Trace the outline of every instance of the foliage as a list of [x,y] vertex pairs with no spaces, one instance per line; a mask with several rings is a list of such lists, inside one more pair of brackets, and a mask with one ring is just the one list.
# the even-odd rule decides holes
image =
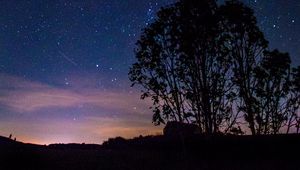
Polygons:
[[261,134],[278,133],[282,127],[287,127],[287,133],[293,127],[299,126],[299,115],[297,115],[299,108],[299,67],[292,69],[289,55],[276,50],[268,51],[268,43],[258,26],[252,10],[236,0],[227,1],[224,5],[218,5],[215,0],[202,0],[196,1],[180,0],[180,1],[159,11],[157,20],[146,28],[137,44],[136,54],[137,62],[130,67],[129,77],[133,84],[142,85],[142,99],[151,98],[153,105],[153,122],[157,125],[171,121],[196,124],[202,133],[216,133],[220,132],[244,134],[240,123],[242,114],[252,134]]

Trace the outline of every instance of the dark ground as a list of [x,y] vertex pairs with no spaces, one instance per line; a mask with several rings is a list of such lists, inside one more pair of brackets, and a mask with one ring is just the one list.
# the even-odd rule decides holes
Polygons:
[[197,136],[183,138],[156,136],[140,137],[128,140],[121,138],[110,139],[102,145],[76,144],[60,144],[47,146],[27,144],[16,142],[4,137],[0,137],[0,170],[18,169],[27,170],[43,169],[48,170],[93,170],[102,169],[113,170],[117,169],[124,170],[136,169],[141,170],[159,169],[163,170],[167,169],[171,169],[228,170],[271,170],[275,169],[286,170],[293,170],[300,169],[300,135],[278,135],[276,136]]

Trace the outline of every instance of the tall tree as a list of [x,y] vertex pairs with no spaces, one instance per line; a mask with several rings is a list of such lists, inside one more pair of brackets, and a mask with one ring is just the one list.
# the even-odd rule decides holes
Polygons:
[[156,124],[164,123],[170,120],[184,122],[185,109],[183,91],[181,88],[181,84],[176,68],[180,65],[179,60],[178,42],[176,39],[176,30],[177,22],[174,18],[179,11],[178,7],[180,3],[177,3],[170,7],[161,9],[158,14],[158,20],[145,29],[139,41],[137,42],[136,57],[138,61],[132,66],[129,73],[129,77],[134,86],[136,84],[142,85],[143,89],[141,98],[144,99],[150,97],[153,102],[153,122]]
[[254,71],[258,64],[261,60],[263,53],[267,47],[268,43],[265,39],[263,34],[257,25],[256,17],[254,15],[252,9],[248,8],[238,1],[233,0],[231,1],[227,1],[226,4],[220,7],[219,14],[221,18],[221,23],[224,31],[222,35],[227,38],[227,47],[229,48],[229,52],[232,57],[232,67],[233,71],[232,78],[234,84],[236,85],[238,97],[239,98],[237,101],[238,111],[241,111],[244,115],[245,119],[248,124],[252,134],[257,134],[257,125],[260,120],[258,113],[259,113],[258,102],[254,97],[255,89],[257,85],[257,80],[254,75]]
[[289,102],[290,82],[290,75],[291,67],[290,65],[291,61],[288,53],[282,53],[276,50],[270,52],[268,51],[265,52],[261,64],[256,68],[255,72],[255,76],[258,80],[256,85],[255,92],[255,97],[258,102],[259,109],[259,113],[257,115],[259,121],[257,121],[257,134],[277,134],[281,128],[285,126],[289,114],[289,110],[291,106]]
[[232,109],[232,101],[229,97],[230,88],[232,87],[229,80],[230,64],[230,58],[227,47],[225,45],[225,40],[221,35],[223,30],[221,29],[218,18],[217,13],[218,8],[214,1],[199,1],[195,6],[195,2],[185,1],[182,6],[179,35],[180,44],[179,48],[182,54],[181,57],[181,65],[179,68],[181,72],[181,80],[184,84],[185,96],[191,109],[190,111],[194,117],[196,122],[205,133],[217,133],[222,127],[226,132],[234,123],[223,124],[234,119]]
[[287,102],[288,110],[287,108],[288,116],[287,125],[287,129],[286,133],[289,133],[292,128],[295,127],[295,129],[293,132],[299,133],[300,127],[300,66],[293,68],[291,74],[291,80],[290,89]]
[[289,55],[275,50],[271,52],[267,50],[268,43],[258,26],[252,10],[236,0],[231,0],[220,6],[213,0],[201,0],[197,1],[181,0],[176,3],[160,10],[156,21],[144,30],[140,39],[137,43],[136,55],[137,61],[130,69],[129,77],[133,84],[137,84],[143,87],[141,99],[150,98],[153,102],[153,121],[156,125],[170,121],[184,122],[197,124],[202,133],[228,132],[237,133],[242,133],[238,121],[242,120],[238,116],[242,114],[252,134],[263,134],[278,133],[284,125],[288,133],[291,127],[296,127],[299,132],[300,127],[299,108],[299,71],[299,67],[292,70]]
[[[137,43],[138,47],[136,54],[138,62],[133,65],[129,73],[130,80],[135,84],[139,84],[143,86],[145,91],[141,98],[151,97],[154,105],[153,109],[154,113],[153,120],[156,124],[170,120],[174,120],[182,122],[196,123],[202,132],[211,133],[216,133],[224,123],[236,118],[232,116],[231,104],[233,100],[229,100],[229,90],[231,86],[229,83],[228,75],[230,68],[228,49],[225,45],[225,39],[220,36],[221,31],[219,21],[217,15],[217,5],[215,0],[190,1],[182,0],[172,6],[163,9],[159,12],[157,21],[144,30],[142,37]],[[234,121],[227,124],[226,130],[234,124]]]

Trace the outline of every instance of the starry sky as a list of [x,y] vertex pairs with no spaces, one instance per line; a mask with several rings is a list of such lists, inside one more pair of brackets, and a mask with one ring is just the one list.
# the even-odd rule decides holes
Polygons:
[[[151,122],[151,102],[139,100],[140,90],[135,87],[131,89],[127,74],[130,66],[135,60],[134,53],[135,43],[141,34],[141,30],[155,20],[156,14],[160,7],[170,4],[176,0],[88,0],[84,1],[50,0],[10,0],[8,1],[0,1],[0,135],[7,136],[12,133],[14,137],[21,141],[41,144],[58,143],[101,143],[108,138],[118,136],[129,137],[160,133],[162,127],[155,127]],[[254,9],[260,27],[269,41],[271,49],[276,48],[290,53],[294,65],[300,65],[300,0],[244,0],[245,3]]]

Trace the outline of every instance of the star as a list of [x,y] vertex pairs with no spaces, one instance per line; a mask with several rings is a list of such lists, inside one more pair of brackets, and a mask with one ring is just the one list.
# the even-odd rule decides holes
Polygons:
[[[95,117],[99,122],[92,127],[88,122],[81,125],[73,125],[67,126],[75,133],[69,134],[76,137],[77,141],[86,140],[80,132],[85,133],[89,136],[95,136],[90,132],[95,130],[101,122],[103,117],[112,118],[112,110],[123,115],[128,122],[127,115],[132,114],[126,112],[137,112],[142,110],[150,116],[152,111],[143,105],[139,105],[138,89],[129,87],[131,83],[128,77],[129,68],[136,60],[135,55],[136,43],[141,37],[142,31],[157,19],[157,12],[163,7],[169,6],[179,0],[121,0],[117,1],[107,0],[76,1],[68,2],[64,0],[57,1],[47,0],[40,2],[32,0],[21,1],[17,0],[10,0],[0,5],[1,20],[0,25],[0,96],[7,101],[12,101],[11,105],[20,104],[15,99],[24,101],[23,96],[29,96],[21,113],[25,115],[24,109],[30,109],[28,102],[39,110],[28,111],[26,119],[18,117],[19,113],[14,109],[22,106],[15,106],[11,109],[0,100],[0,110],[7,111],[7,117],[0,117],[0,124],[4,127],[0,129],[0,134],[11,127],[4,125],[19,121],[20,125],[25,125],[19,134],[32,134],[37,131],[41,132],[47,139],[54,138],[48,133],[46,126],[38,127],[37,123],[46,120],[51,125],[53,121],[59,127],[65,128],[66,121],[79,120],[88,113],[90,117]],[[270,45],[270,50],[277,48],[281,51],[290,53],[292,62],[295,66],[300,64],[299,56],[300,52],[300,36],[299,32],[300,26],[298,19],[300,15],[300,1],[296,0],[284,1],[260,0],[240,0],[246,5],[251,7],[257,19],[257,24],[264,34]],[[116,104],[110,108],[97,107],[103,103],[109,103],[113,100],[111,96],[117,96]],[[98,138],[94,137],[85,142],[101,142],[103,135]],[[142,122],[151,122],[148,117],[143,118],[137,117]],[[124,104],[124,100],[119,105],[119,101],[125,98],[128,103],[135,103],[128,105]],[[88,123],[91,131],[82,131],[85,127]],[[41,134],[25,137],[28,139],[34,139]],[[62,131],[53,131],[53,134],[61,135]],[[42,107],[43,103],[48,103],[47,107]],[[84,107],[77,106],[83,102]],[[118,109],[125,105],[126,109]],[[17,96],[4,96],[11,94]],[[42,97],[35,101],[37,97]],[[74,116],[74,112],[79,115]],[[37,127],[42,129],[33,129]],[[223,3],[224,0],[218,2]]]

